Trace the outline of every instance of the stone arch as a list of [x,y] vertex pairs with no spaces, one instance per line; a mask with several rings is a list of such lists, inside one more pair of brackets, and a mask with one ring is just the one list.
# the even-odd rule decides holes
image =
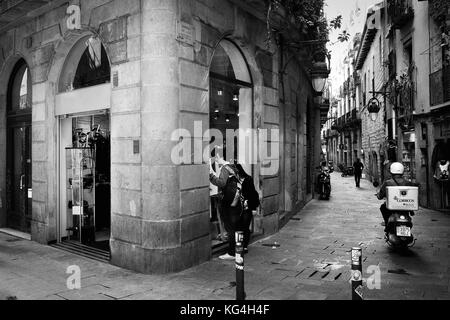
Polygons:
[[[258,123],[255,119],[255,91],[252,73],[247,58],[239,45],[229,37],[223,36],[216,44],[210,59],[209,64],[210,86],[213,79],[217,82],[223,82],[223,84],[227,82],[226,77],[230,79],[234,77],[236,82],[233,84],[229,83],[235,90],[239,91],[238,117],[231,115],[230,125],[238,126],[234,129],[240,128],[251,129]],[[217,125],[221,128],[220,121],[217,116],[212,121],[217,121]],[[213,73],[224,78],[218,78],[212,78]],[[227,66],[227,70],[222,68]],[[251,169],[250,164],[247,169]],[[227,122],[229,120],[227,115]]]
[[234,37],[232,33],[226,32],[219,36],[216,40],[213,45],[213,52],[209,58],[208,65],[208,70],[210,69],[212,60],[217,48],[222,41],[226,40],[232,42],[240,52],[245,61],[250,74],[251,82],[253,85],[253,119],[254,117],[253,126],[255,128],[260,128],[262,125],[263,103],[262,99],[263,95],[263,89],[264,85],[263,78],[263,74],[256,60],[256,55],[254,51],[243,41]]
[[109,48],[101,36],[89,30],[85,30],[78,32],[69,32],[55,45],[55,52],[48,76],[48,81],[55,86],[55,93],[61,92],[59,86],[63,77],[64,77],[63,73],[69,63],[78,63],[80,58],[83,53],[82,48],[83,40],[95,35],[100,38],[102,45],[106,52],[108,59],[109,65],[111,65],[110,54]]
[[14,69],[16,65],[20,60],[24,60],[30,71],[32,77],[33,79],[33,71],[34,71],[33,67],[29,62],[31,59],[27,56],[21,53],[15,53],[5,59],[3,65],[0,69],[0,112],[2,112],[2,108],[6,108],[6,98],[8,87],[8,85]]

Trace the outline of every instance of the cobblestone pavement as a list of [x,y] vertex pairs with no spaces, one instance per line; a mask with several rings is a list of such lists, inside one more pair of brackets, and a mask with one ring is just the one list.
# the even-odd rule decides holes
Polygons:
[[[360,189],[355,188],[352,176],[344,178],[335,172],[332,176],[332,197],[330,201],[313,200],[277,234],[252,244],[245,258],[245,287],[247,299],[262,300],[300,299],[304,300],[351,299],[350,276],[350,249],[356,245],[363,248],[363,275],[366,279],[372,275],[366,271],[372,265],[380,268],[380,289],[364,290],[364,299],[449,299],[449,266],[450,214],[428,210],[421,210],[415,215],[413,231],[418,241],[408,254],[400,254],[390,250],[383,239],[382,219],[378,209],[381,203],[374,196],[375,190],[368,181],[362,181]],[[233,261],[222,261],[217,258],[201,265],[176,274],[164,275],[143,275],[81,257],[50,247],[0,234],[0,300],[12,297],[19,299],[83,299],[87,300],[98,299],[112,300],[117,299],[226,300],[235,298],[235,270]],[[81,268],[81,290],[71,290],[67,288],[67,266],[76,265]],[[280,245],[275,247],[270,245],[276,242]]]

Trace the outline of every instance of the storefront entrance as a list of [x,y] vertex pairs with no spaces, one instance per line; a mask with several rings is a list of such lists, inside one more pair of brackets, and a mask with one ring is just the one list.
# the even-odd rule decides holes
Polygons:
[[60,120],[61,136],[61,187],[65,189],[61,194],[61,241],[77,242],[87,246],[102,250],[109,251],[110,230],[111,224],[110,217],[111,211],[110,206],[111,200],[110,179],[110,127],[109,114],[105,111],[92,115],[80,115]]
[[[228,40],[222,40],[217,47],[212,60],[210,70],[210,115],[209,128],[221,133],[222,139],[211,140],[211,144],[222,145],[225,160],[233,164],[240,163],[249,176],[253,174],[252,170],[253,136],[246,137],[239,130],[243,132],[252,128],[253,108],[253,86],[249,70],[243,55],[235,44]],[[213,251],[227,243],[229,237],[234,235],[227,234],[229,227],[225,224],[220,210],[219,191],[217,187],[210,184],[210,220],[211,238]],[[213,163],[213,167],[217,176],[220,175],[221,168],[217,163]]]
[[102,260],[109,260],[111,219],[111,161],[110,130],[111,71],[109,59],[105,49],[99,37],[95,35],[87,35],[75,43],[67,57],[59,80],[58,93],[56,97],[55,113],[59,118],[59,216],[58,245],[65,249]]

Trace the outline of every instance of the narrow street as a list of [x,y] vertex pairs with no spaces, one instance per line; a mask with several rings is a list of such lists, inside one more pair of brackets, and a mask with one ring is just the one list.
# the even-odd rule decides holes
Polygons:
[[[383,239],[382,219],[378,209],[381,203],[374,196],[375,190],[368,181],[362,180],[360,189],[355,188],[353,177],[342,178],[339,173],[332,173],[332,197],[330,201],[314,200],[299,213],[276,235],[253,243],[249,248],[249,253],[245,258],[245,288],[248,299],[264,300],[305,299],[317,300],[332,299],[351,300],[350,275],[350,249],[356,245],[363,248],[363,275],[365,279],[372,275],[366,272],[369,266],[378,266],[380,270],[380,289],[369,290],[365,287],[364,298],[368,300],[389,299],[449,299],[449,273],[450,215],[436,211],[420,210],[413,219],[413,231],[418,241],[407,256],[392,252]],[[235,270],[233,261],[221,261],[217,257],[208,262],[180,273],[169,275],[143,275],[77,256],[46,246],[0,234],[0,300],[15,297],[19,299],[86,299],[169,299],[173,300],[198,299],[235,299]],[[69,290],[65,284],[69,275],[65,273],[71,264],[81,268],[81,290]]]

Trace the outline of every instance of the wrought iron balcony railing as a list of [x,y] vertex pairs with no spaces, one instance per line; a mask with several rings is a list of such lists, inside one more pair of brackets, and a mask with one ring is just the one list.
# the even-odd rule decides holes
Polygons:
[[412,3],[412,0],[387,0],[387,8],[388,14],[392,20],[392,24],[394,28],[398,29],[402,27],[411,20],[414,16],[414,11]]

